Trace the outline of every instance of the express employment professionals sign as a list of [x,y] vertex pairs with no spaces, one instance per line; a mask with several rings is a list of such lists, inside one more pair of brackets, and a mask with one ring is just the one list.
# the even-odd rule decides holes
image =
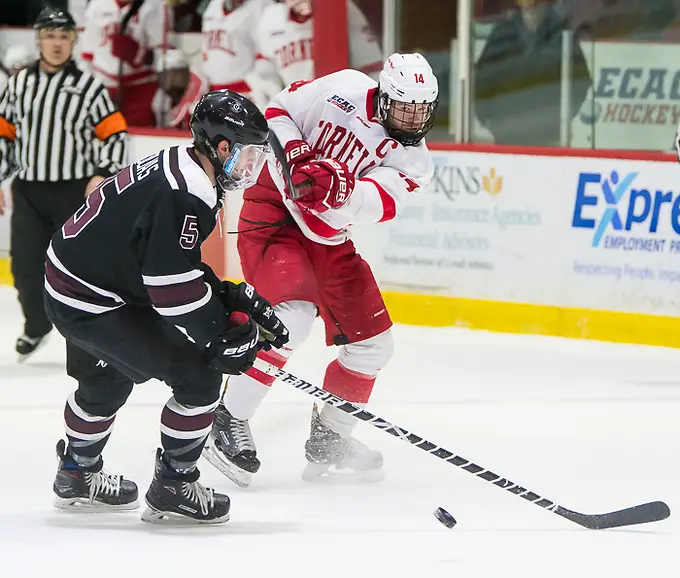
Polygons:
[[674,163],[643,162],[601,159],[568,159],[573,171],[569,181],[573,188],[571,213],[571,232],[568,236],[571,256],[571,280],[567,285],[572,299],[578,299],[578,293],[592,288],[593,307],[675,316],[680,316],[680,183],[678,179],[679,167]]

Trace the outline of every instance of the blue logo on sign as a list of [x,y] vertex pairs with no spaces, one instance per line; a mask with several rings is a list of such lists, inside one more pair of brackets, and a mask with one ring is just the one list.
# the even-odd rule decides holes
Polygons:
[[[580,173],[578,181],[572,224],[574,228],[594,229],[592,247],[598,248],[630,250],[663,251],[666,240],[652,237],[635,237],[625,233],[656,234],[660,220],[669,219],[672,227],[676,234],[680,235],[680,195],[676,195],[671,191],[651,190],[641,187],[637,188],[633,186],[640,173],[634,172],[620,175],[617,171],[612,171],[609,176],[598,173]],[[598,211],[588,208],[603,206],[604,210],[599,218],[592,218]],[[680,241],[674,240],[671,244],[680,247]]]

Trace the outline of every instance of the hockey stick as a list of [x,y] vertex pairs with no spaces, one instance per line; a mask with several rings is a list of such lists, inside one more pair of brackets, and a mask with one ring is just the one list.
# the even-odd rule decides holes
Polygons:
[[494,485],[586,528],[598,530],[646,523],[663,520],[670,516],[670,509],[664,502],[658,501],[647,503],[613,512],[592,515],[584,514],[568,509],[486,469],[450,451],[380,417],[356,406],[284,370],[267,363],[260,359],[256,359],[255,368],[288,384],[356,418],[405,441]]
[[[144,3],[145,0],[134,0],[131,5],[129,10],[123,17],[120,24],[119,31],[120,35],[125,35],[127,30],[128,25],[132,18],[137,14]],[[119,58],[118,75],[118,89],[116,106],[121,110],[123,102],[123,85],[122,81],[123,71],[123,60]]]
[[298,197],[297,190],[293,183],[290,170],[290,167],[287,161],[285,151],[277,136],[274,131],[270,129],[269,133],[271,146],[275,156],[281,168],[281,172],[289,192],[289,195],[292,200],[296,200]]
[[297,187],[293,183],[290,170],[290,167],[287,161],[285,151],[276,134],[270,128],[270,142],[275,156],[279,163],[281,168],[281,172],[289,192],[289,198],[292,200],[298,200],[300,197]]

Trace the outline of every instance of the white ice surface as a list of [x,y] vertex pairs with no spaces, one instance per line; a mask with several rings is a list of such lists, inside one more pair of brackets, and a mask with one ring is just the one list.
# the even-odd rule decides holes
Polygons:
[[[252,423],[263,466],[250,489],[240,490],[202,461],[202,481],[229,493],[232,499],[232,520],[222,527],[162,528],[141,523],[139,513],[75,515],[53,510],[51,488],[56,465],[54,447],[62,432],[63,402],[75,385],[65,373],[63,340],[57,335],[25,365],[16,365],[13,346],[22,324],[12,288],[0,287],[0,578],[93,576],[98,577],[343,577],[498,577],[549,578],[677,576],[680,566],[680,351],[531,336],[515,336],[465,330],[394,327],[398,353],[378,381],[370,407],[377,413],[571,509],[595,514],[658,499],[666,501],[675,513],[666,522],[599,532],[586,530],[364,424],[357,428],[358,437],[386,454],[386,481],[368,486],[309,485],[300,480],[311,402],[309,396],[278,383]],[[119,416],[104,455],[107,468],[137,481],[143,495],[152,475],[153,453],[159,442],[158,418],[170,390],[155,381],[138,386]],[[318,383],[333,351],[322,346],[322,330],[317,325],[309,341],[289,365],[291,371]],[[455,528],[447,531],[431,514],[440,504],[459,520]]]

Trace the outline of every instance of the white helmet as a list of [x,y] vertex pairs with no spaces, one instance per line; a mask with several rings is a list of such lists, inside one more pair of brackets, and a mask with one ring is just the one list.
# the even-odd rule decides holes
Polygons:
[[405,146],[416,146],[433,127],[438,103],[438,82],[428,62],[422,55],[417,53],[403,54],[395,53],[387,59],[379,76],[379,98],[378,115],[387,133],[393,138]]

